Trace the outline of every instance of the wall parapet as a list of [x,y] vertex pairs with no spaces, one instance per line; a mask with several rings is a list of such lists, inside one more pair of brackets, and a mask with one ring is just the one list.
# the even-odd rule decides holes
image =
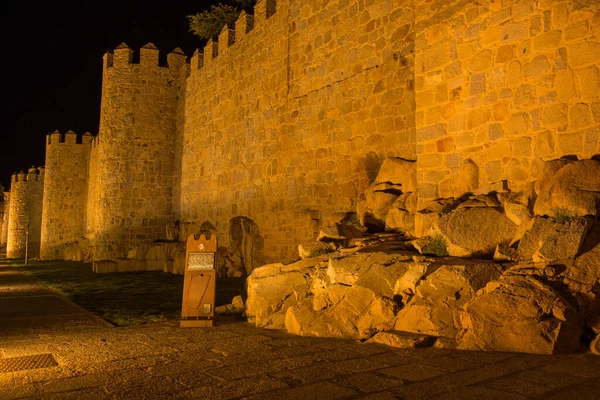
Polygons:
[[142,68],[154,69],[159,68],[170,69],[178,71],[188,62],[187,57],[181,49],[177,48],[167,54],[167,66],[162,66],[159,61],[160,51],[154,44],[150,42],[140,48],[139,53],[139,62],[134,62],[134,51],[124,42],[111,51],[107,51],[103,57],[103,69],[118,68],[128,68],[136,65]]
[[79,134],[71,130],[63,133],[58,130],[54,130],[46,135],[47,137],[47,145],[64,143],[67,144],[80,144],[87,145],[91,143],[94,137],[91,133],[87,132],[82,134]]
[[191,70],[198,70],[209,64],[227,49],[233,46],[250,33],[265,24],[267,20],[275,14],[277,9],[277,0],[259,0],[254,7],[254,14],[249,14],[244,11],[241,12],[232,28],[225,24],[217,37],[213,39],[208,40],[202,51],[196,50],[190,61]]

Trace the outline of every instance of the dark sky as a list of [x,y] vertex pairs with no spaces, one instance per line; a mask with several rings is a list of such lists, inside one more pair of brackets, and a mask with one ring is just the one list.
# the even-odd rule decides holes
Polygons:
[[203,10],[217,2],[208,0],[159,2],[132,0],[82,1],[76,2],[11,2],[11,8],[5,8],[1,25],[3,42],[2,72],[5,88],[2,93],[1,120],[3,128],[0,145],[0,182],[8,190],[11,173],[44,164],[45,135],[53,130],[98,133],[101,89],[102,55],[109,49],[114,49],[123,41],[136,51],[146,43],[153,42],[161,51],[161,56],[180,46],[189,58],[197,48],[205,44],[190,32],[186,16]]

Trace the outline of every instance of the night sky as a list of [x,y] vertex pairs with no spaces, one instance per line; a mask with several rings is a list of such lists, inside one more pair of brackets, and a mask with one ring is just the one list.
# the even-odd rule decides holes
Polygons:
[[190,32],[186,16],[204,10],[217,1],[202,0],[190,1],[152,2],[135,0],[59,2],[41,3],[23,2],[11,3],[11,10],[5,9],[2,27],[3,47],[2,65],[5,89],[2,94],[2,123],[0,163],[0,181],[8,191],[11,173],[44,164],[45,135],[56,129],[62,132],[72,130],[78,133],[90,132],[94,134],[98,133],[101,89],[102,55],[125,41],[135,51],[148,42],[154,43],[161,52],[161,58],[179,46],[189,58],[197,48],[202,47],[205,43]]

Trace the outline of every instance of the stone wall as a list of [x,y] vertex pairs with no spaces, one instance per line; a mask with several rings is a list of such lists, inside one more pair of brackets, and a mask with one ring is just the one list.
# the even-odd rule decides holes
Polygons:
[[5,245],[7,244],[8,228],[9,213],[10,203],[10,191],[3,191],[3,212],[2,225],[0,237],[0,244]]
[[508,188],[514,191],[522,190],[539,178],[546,160],[572,155],[587,159],[600,152],[600,18],[598,1],[552,1],[548,0],[494,1],[475,2],[454,0],[450,1],[419,2],[416,18],[416,62],[415,69],[418,179],[420,206],[433,198],[458,196],[466,192],[480,193]]
[[168,66],[159,65],[159,52],[150,42],[140,50],[140,64],[133,63],[133,51],[124,44],[104,56],[103,85],[99,133],[95,144],[93,160],[97,165],[96,187],[91,190],[96,197],[87,201],[95,205],[92,221],[87,221],[86,231],[93,231],[95,246],[94,260],[126,258],[128,251],[138,245],[163,238],[166,224],[173,221],[173,192],[175,125],[178,98],[180,90],[180,71],[187,59],[178,49],[167,55]]
[[78,241],[84,234],[84,228],[88,173],[88,168],[91,134],[78,135],[71,131],[62,134],[56,131],[47,135],[46,144],[45,172],[42,217],[40,258],[44,260],[64,259],[64,245]]
[[99,198],[100,196],[98,190],[99,185],[98,181],[100,174],[101,167],[98,162],[98,158],[99,136],[97,135],[91,139],[88,160],[88,168],[86,206],[85,210],[84,235],[87,239],[92,240],[94,239],[94,231],[96,224],[97,211]]
[[244,14],[238,20],[235,31],[224,29],[217,42],[209,42],[202,54],[196,54],[191,61],[191,72],[187,85],[182,157],[181,218],[184,223],[200,223],[208,221],[216,227],[222,244],[228,245],[230,220],[238,216],[248,217],[256,223],[264,240],[265,262],[270,260],[285,261],[297,257],[296,246],[302,240],[315,237],[320,227],[348,212],[354,211],[358,197],[369,184],[383,159],[391,156],[415,159],[413,68],[412,58],[414,9],[410,2],[395,0],[376,1],[340,0],[327,2],[303,0],[299,1],[260,1],[255,8],[254,19]]
[[29,237],[28,258],[34,258],[39,257],[42,214],[42,202],[44,178],[44,169],[31,167],[26,175],[23,171],[11,177],[11,189],[7,241],[7,258],[24,258],[26,250],[27,230],[29,227]]

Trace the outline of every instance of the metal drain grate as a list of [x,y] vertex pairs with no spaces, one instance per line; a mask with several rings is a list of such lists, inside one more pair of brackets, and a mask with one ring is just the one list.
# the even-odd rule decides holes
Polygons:
[[51,354],[39,354],[35,355],[23,356],[18,357],[4,358],[0,359],[0,373],[28,370],[51,367],[59,365]]

